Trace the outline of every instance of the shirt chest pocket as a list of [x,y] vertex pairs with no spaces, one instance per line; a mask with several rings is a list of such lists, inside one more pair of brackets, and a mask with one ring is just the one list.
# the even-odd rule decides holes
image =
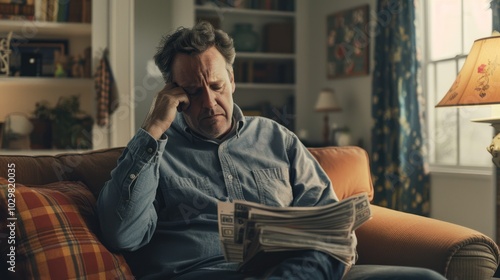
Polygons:
[[253,170],[252,173],[254,179],[258,190],[260,202],[266,205],[275,206],[289,206],[292,202],[293,198],[293,194],[289,179],[289,175],[288,168],[270,168],[268,169]]
[[167,212],[162,214],[166,214],[169,220],[174,220],[179,219],[188,220],[199,214],[214,211],[214,207],[216,200],[214,197],[214,193],[207,177],[194,178],[176,177],[170,177],[165,179],[165,184],[162,184],[161,189]]

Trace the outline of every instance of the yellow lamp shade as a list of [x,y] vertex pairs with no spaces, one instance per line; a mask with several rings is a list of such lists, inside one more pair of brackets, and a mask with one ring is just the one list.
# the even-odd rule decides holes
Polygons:
[[480,39],[475,41],[469,54],[455,81],[444,97],[435,107],[470,105],[493,104],[500,103],[500,36],[494,36]]

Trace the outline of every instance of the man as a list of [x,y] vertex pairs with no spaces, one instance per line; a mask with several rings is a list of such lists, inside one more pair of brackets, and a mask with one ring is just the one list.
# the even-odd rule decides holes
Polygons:
[[[117,250],[130,251],[126,256],[134,272],[141,279],[241,279],[249,277],[272,279],[341,279],[345,269],[343,264],[326,254],[312,250],[295,254],[271,269],[246,275],[236,271],[236,264],[225,262],[220,247],[217,223],[217,201],[239,199],[277,206],[310,206],[323,205],[338,201],[328,177],[312,156],[293,133],[269,119],[243,116],[240,108],[233,103],[235,84],[232,66],[235,54],[231,38],[221,30],[214,30],[210,24],[202,22],[190,29],[182,28],[164,39],[154,59],[163,74],[166,85],[157,95],[142,127],[130,141],[113,171],[111,180],[106,183],[98,199],[98,211],[105,245]],[[423,275],[433,273],[426,271],[414,279],[424,279]]]

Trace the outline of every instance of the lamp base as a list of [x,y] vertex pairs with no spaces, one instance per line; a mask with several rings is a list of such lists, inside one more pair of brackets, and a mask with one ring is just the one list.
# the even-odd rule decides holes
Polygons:
[[328,113],[325,113],[324,119],[323,130],[323,141],[325,145],[329,145],[329,122]]
[[500,118],[496,117],[491,117],[493,118],[476,119],[471,121],[476,122],[485,123],[489,123],[494,127],[495,133],[497,133],[492,140],[491,144],[486,148],[488,152],[492,155],[492,161],[495,165],[495,166],[500,168],[500,132],[500,122]]
[[489,151],[492,156],[492,160],[495,165],[495,166],[500,168],[500,133],[493,138],[491,143],[490,146],[487,147],[488,153]]

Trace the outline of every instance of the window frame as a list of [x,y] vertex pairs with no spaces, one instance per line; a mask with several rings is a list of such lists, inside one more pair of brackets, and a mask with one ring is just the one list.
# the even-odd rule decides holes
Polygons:
[[[432,140],[437,130],[437,115],[435,105],[439,102],[437,90],[438,85],[437,80],[437,68],[439,63],[450,62],[454,62],[455,66],[456,74],[458,74],[461,68],[469,50],[464,50],[464,24],[465,20],[464,7],[464,0],[460,0],[461,6],[461,32],[460,36],[461,44],[461,54],[455,56],[431,60],[430,51],[431,42],[429,8],[429,2],[434,0],[422,0],[421,8],[419,21],[422,23],[422,27],[418,28],[417,32],[421,32],[421,38],[423,38],[422,47],[423,52],[421,64],[421,74],[422,88],[424,91],[424,98],[426,101],[426,116],[425,120],[426,124],[425,132],[427,136],[426,143],[428,154],[430,172],[442,174],[461,174],[466,175],[489,176],[493,175],[493,170],[492,166],[484,166],[460,164],[461,160],[460,131],[460,123],[467,121],[473,122],[470,120],[465,120],[460,117],[460,111],[465,107],[458,107],[454,108],[455,114],[455,120],[457,124],[454,128],[456,135],[456,159],[454,164],[436,163],[434,159],[436,156],[436,146]],[[429,85],[428,72],[428,66],[433,66],[433,84]],[[427,90],[432,87],[433,89],[433,94],[428,93]],[[488,106],[484,106],[484,109],[488,110]],[[493,128],[491,136],[493,139]],[[482,124],[477,123],[477,125],[486,125]],[[487,153],[485,146],[484,152]]]

